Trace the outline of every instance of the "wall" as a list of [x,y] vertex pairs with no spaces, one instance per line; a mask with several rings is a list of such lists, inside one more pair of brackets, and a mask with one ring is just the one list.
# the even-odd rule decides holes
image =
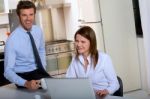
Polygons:
[[149,19],[150,15],[150,1],[148,0],[139,0],[139,4],[140,10],[141,19],[143,34],[144,47],[145,55],[146,67],[147,73],[147,86],[148,84],[147,89],[147,90],[150,95],[150,60],[149,62],[150,58],[150,43],[149,45],[150,39],[150,17]]
[[139,38],[141,37],[137,38],[138,44],[139,55],[140,61],[140,66],[141,78],[141,82],[142,88],[143,90],[147,90],[147,73],[145,61],[145,52],[144,45],[143,38]]
[[103,31],[106,51],[111,57],[117,73],[122,79],[124,84],[124,92],[136,90],[141,88],[140,68],[138,51],[137,40],[136,36],[133,12],[132,1],[130,0],[112,0],[114,1],[106,0],[98,0],[100,1],[101,15],[102,15]]

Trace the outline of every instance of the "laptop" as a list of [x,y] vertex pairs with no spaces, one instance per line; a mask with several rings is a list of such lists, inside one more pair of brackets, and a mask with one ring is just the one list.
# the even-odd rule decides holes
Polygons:
[[93,90],[92,86],[89,79],[87,78],[44,78],[45,81],[44,81],[46,84],[45,88],[47,88],[48,94],[49,96],[50,94],[51,99],[96,99],[95,94]]

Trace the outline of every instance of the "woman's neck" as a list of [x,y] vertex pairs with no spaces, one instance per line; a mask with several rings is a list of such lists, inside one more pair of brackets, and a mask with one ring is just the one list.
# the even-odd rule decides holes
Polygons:
[[84,53],[82,54],[84,59],[88,59],[87,58],[89,55],[89,53]]

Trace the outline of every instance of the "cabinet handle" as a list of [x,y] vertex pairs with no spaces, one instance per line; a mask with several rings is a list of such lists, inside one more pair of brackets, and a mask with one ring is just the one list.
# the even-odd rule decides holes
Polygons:
[[86,25],[80,25],[77,27],[81,28],[85,26]]
[[85,20],[79,19],[77,20],[80,22],[85,22]]

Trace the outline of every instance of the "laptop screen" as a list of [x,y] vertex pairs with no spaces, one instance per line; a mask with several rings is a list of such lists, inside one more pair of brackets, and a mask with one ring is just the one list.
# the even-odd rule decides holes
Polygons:
[[50,95],[51,99],[95,99],[95,95],[91,84],[89,79],[87,78],[46,78],[43,80],[45,80],[47,88],[48,94]]

